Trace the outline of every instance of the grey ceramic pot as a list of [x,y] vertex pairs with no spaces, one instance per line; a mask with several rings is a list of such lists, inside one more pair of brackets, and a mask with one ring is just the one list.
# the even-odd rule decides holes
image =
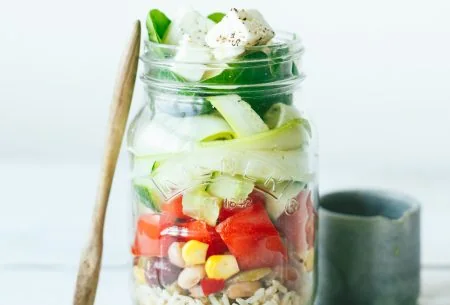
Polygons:
[[323,196],[320,201],[318,239],[318,291],[315,305],[416,305],[420,290],[420,206],[414,199],[395,193],[380,191],[370,191],[359,190],[333,193]]

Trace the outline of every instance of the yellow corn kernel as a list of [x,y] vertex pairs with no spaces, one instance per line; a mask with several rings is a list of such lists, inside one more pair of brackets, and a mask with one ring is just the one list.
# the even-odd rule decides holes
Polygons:
[[205,270],[208,278],[215,279],[221,279],[225,280],[238,273],[239,271],[239,267],[236,258],[232,255],[214,255],[209,257],[205,265]]
[[144,269],[137,266],[134,266],[133,269],[134,278],[136,283],[137,284],[141,285],[146,284],[145,275]]
[[205,263],[206,259],[207,252],[209,245],[195,240],[191,240],[186,243],[182,248],[182,257],[186,265],[189,266],[197,265]]
[[314,248],[312,248],[308,250],[306,256],[304,263],[305,268],[307,272],[311,272],[314,268]]

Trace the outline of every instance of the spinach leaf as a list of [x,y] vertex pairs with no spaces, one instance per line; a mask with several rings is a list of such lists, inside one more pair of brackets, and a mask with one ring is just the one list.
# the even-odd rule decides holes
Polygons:
[[[293,61],[284,57],[289,54],[289,48],[285,48],[277,49],[268,54],[262,51],[257,51],[245,54],[238,60],[241,62],[231,63],[228,64],[230,68],[225,70],[220,74],[212,78],[203,81],[202,83],[222,85],[220,84],[241,85],[246,85],[270,83],[287,79],[298,73]],[[237,88],[231,91],[241,96],[261,117],[274,103],[283,103],[289,105],[293,102],[293,94],[282,87],[278,89],[271,86],[266,86],[262,85],[251,90],[247,88]],[[225,89],[218,89],[216,94],[230,94],[230,91]]]
[[292,76],[292,60],[284,61],[281,59],[272,59],[273,55],[269,55],[262,51],[256,51],[243,55],[239,60],[243,62],[230,63],[228,64],[230,68],[225,70],[220,74],[214,77],[204,80],[203,83],[210,84],[248,85],[255,84],[267,83],[285,79]]
[[[290,106],[293,102],[293,94],[289,90],[285,88],[273,89],[269,89],[266,87],[262,87],[255,91],[242,90],[238,89],[236,93],[241,96],[243,100],[247,102],[252,108],[256,112],[262,117],[269,109],[273,105],[277,103],[282,103]],[[267,92],[272,92],[268,95]]]
[[300,74],[298,70],[297,65],[294,63],[293,62],[292,69],[292,73],[294,76],[298,76]]
[[[293,98],[292,93],[281,88],[274,91],[272,87],[262,85],[249,92],[247,88],[239,88],[240,85],[267,84],[289,78],[299,73],[293,61],[285,58],[289,53],[289,48],[277,48],[267,53],[262,51],[248,52],[242,55],[237,62],[228,63],[229,68],[225,69],[222,73],[212,78],[202,81],[202,83],[210,85],[233,85],[238,87],[232,91],[242,96],[261,117],[274,103],[280,103],[291,104]],[[174,107],[168,103],[164,105],[165,111],[177,116],[188,116],[209,113],[213,111],[213,107],[209,103],[205,101],[197,103],[194,100],[200,101],[211,94],[230,94],[230,90],[226,89],[210,89],[208,94],[198,93],[188,89],[180,89],[177,94],[185,96],[192,96],[193,103],[180,103],[179,107]],[[161,42],[171,22],[164,13],[158,10],[151,10],[148,15],[147,22],[147,27],[150,41]],[[188,81],[174,73],[168,67],[145,67],[145,76],[176,83],[185,83]],[[207,17],[216,23],[220,22],[225,15],[224,13],[216,12]],[[157,49],[148,51],[153,54],[151,55],[163,59],[167,57],[163,51]],[[268,90],[271,90],[272,94],[267,94]],[[166,108],[171,107],[171,112]]]
[[171,21],[161,10],[153,9],[149,11],[146,22],[147,30],[148,30],[149,40],[155,42],[160,43],[171,22]]
[[[261,68],[258,69],[256,65],[251,63],[229,63],[230,68],[225,70],[220,74],[214,77],[207,79],[201,82],[208,84],[250,84],[257,81],[265,75],[267,71],[265,71],[266,65],[260,65]],[[267,55],[263,52],[260,51],[248,54],[247,54],[242,57],[242,60],[261,59],[266,59]],[[253,79],[254,76],[258,79]],[[262,72],[262,75],[259,74]]]
[[288,56],[290,51],[288,46],[284,46],[286,47],[275,48],[275,49],[271,51],[271,53],[270,57],[272,58],[273,64],[272,66],[271,64],[271,70],[272,74],[277,75],[288,76],[292,76],[293,70],[293,61],[290,59],[286,59],[286,56]]
[[222,20],[225,15],[224,13],[220,12],[216,12],[211,14],[208,16],[208,18],[216,23],[218,23]]

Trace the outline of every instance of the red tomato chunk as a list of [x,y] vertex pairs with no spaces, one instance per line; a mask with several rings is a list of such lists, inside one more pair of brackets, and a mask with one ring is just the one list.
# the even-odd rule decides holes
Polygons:
[[164,236],[170,236],[175,237],[177,241],[181,241],[185,242],[191,240],[196,240],[205,243],[209,245],[207,253],[207,257],[218,254],[222,254],[228,251],[227,247],[221,238],[219,234],[215,231],[214,227],[209,226],[206,222],[202,221],[188,221],[188,222],[176,224],[163,230],[161,234]]
[[189,217],[183,214],[183,210],[182,201],[183,196],[182,195],[178,195],[162,205],[162,210],[164,214],[170,215],[174,217],[174,218],[183,219],[189,219]]
[[252,206],[256,204],[260,204],[264,205],[264,196],[260,191],[254,190],[253,191],[253,192],[249,194],[249,195],[246,201],[242,203],[238,204],[233,204],[232,202],[228,204],[224,204],[224,205],[221,210],[219,216],[219,222],[222,222],[228,218],[238,213],[243,211]]
[[152,256],[163,257],[167,256],[168,248],[175,238],[171,236],[161,236],[161,231],[170,223],[164,223],[162,216],[157,214],[146,214],[140,216],[137,225],[137,229],[134,244],[132,248],[132,253],[136,256]]
[[203,293],[207,296],[208,295],[213,294],[222,290],[225,288],[225,282],[224,280],[208,279],[205,279],[201,280],[201,285]]
[[278,232],[272,223],[265,209],[261,203],[257,203],[228,218],[217,226],[216,230],[220,235],[230,251],[237,259],[240,269],[244,270],[256,268],[276,266],[285,263],[287,256],[287,252]]

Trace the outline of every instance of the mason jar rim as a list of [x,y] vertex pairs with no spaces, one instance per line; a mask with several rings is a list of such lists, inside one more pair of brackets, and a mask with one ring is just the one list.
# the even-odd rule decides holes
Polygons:
[[[182,90],[191,94],[203,94],[220,90],[224,90],[228,92],[233,92],[238,89],[251,91],[256,90],[274,88],[291,90],[301,83],[305,76],[300,65],[304,49],[301,41],[295,33],[282,31],[278,31],[274,43],[264,45],[245,48],[245,55],[231,60],[200,60],[204,58],[212,58],[211,53],[204,57],[195,55],[196,50],[212,50],[207,47],[195,47],[186,51],[194,52],[191,60],[180,60],[176,57],[181,46],[155,43],[147,40],[144,46],[144,52],[141,57],[144,68],[141,78],[145,85],[157,90],[169,92]],[[210,78],[199,80],[181,80],[173,72],[178,67],[184,69],[203,69],[219,77],[223,71],[227,70],[229,74],[222,79]],[[239,76],[246,78],[245,73],[257,73],[254,80],[250,74],[250,82],[243,81]],[[238,77],[236,82],[226,79],[228,78]],[[296,68],[296,74],[289,70]],[[262,54],[251,55],[259,51]],[[272,70],[277,68],[281,70]]]
[[[144,42],[144,52],[140,59],[144,62],[156,65],[170,65],[175,62],[179,63],[194,64],[223,65],[231,62],[240,64],[251,63],[251,64],[267,62],[275,58],[257,59],[243,59],[238,58],[231,61],[229,59],[219,60],[215,59],[203,61],[191,60],[187,61],[183,60],[175,60],[172,58],[159,58],[155,56],[151,56],[152,52],[148,50],[158,50],[161,52],[171,52],[175,54],[183,48],[178,45],[173,45],[154,42],[146,39]],[[276,36],[274,37],[275,43],[256,46],[245,47],[245,52],[255,52],[260,51],[265,52],[272,51],[283,48],[289,48],[289,53],[283,56],[299,56],[303,54],[304,48],[298,34],[294,32],[282,31],[276,31]],[[213,49],[205,46],[191,46],[187,49],[194,51],[211,50]],[[229,49],[234,49],[237,47],[223,47],[224,50]]]
[[184,91],[184,95],[187,99],[191,99],[199,94],[207,95],[230,94],[250,94],[267,96],[278,95],[281,93],[290,93],[298,89],[307,75],[302,74],[297,77],[273,82],[268,83],[241,85],[227,85],[223,84],[217,85],[213,84],[193,83],[176,83],[166,82],[150,81],[147,79],[141,78],[145,85],[145,90],[159,96],[164,95],[179,95],[180,90]]

